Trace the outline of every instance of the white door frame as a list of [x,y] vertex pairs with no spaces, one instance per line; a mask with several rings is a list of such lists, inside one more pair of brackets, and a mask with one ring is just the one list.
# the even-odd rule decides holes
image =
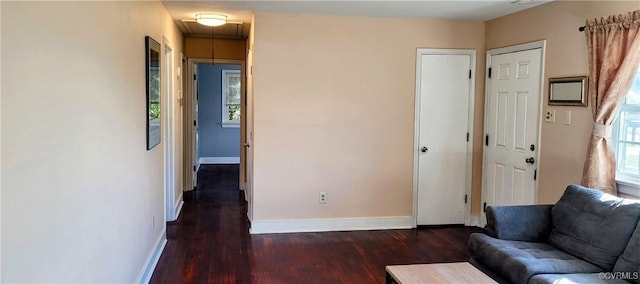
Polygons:
[[[188,84],[184,98],[185,102],[184,121],[184,147],[185,187],[186,192],[192,190],[197,186],[192,181],[194,166],[197,171],[198,160],[194,160],[193,145],[194,135],[193,131],[194,111],[196,102],[192,80],[197,64],[225,64],[240,65],[241,75],[241,94],[243,99],[246,92],[246,77],[245,66],[246,62],[243,60],[235,60],[203,58],[189,58],[187,66],[187,79],[190,83]],[[245,160],[241,158],[240,169],[241,167],[240,182],[240,189],[244,190],[243,186],[244,182],[243,175],[243,167],[247,164]],[[245,132],[246,124],[241,118],[240,133]],[[242,135],[238,142],[240,146],[241,153],[244,151]],[[244,105],[243,103],[243,109],[245,109]],[[241,103],[244,102],[244,98]]]
[[[541,114],[542,110],[545,76],[545,62],[546,40],[542,40],[533,42],[493,49],[487,50],[486,59],[485,90],[485,111],[484,124],[485,136],[489,123],[488,119],[489,105],[489,101],[488,99],[490,87],[489,69],[491,65],[492,56],[529,50],[537,49],[541,49],[540,82],[538,103],[537,138],[536,145],[538,145],[538,151],[536,151],[535,160],[537,165],[538,165],[536,170],[539,170],[541,147]],[[483,145],[482,182],[482,194],[480,210],[480,226],[484,227],[486,224],[485,208],[487,191],[485,170],[487,166],[486,145]],[[539,171],[537,171],[534,183],[534,203],[537,203],[538,197],[538,189]]]
[[181,188],[182,194],[188,189],[187,184],[187,173],[191,173],[190,169],[186,167],[185,161],[187,153],[185,150],[186,135],[185,124],[186,126],[185,117],[185,97],[188,93],[187,90],[190,82],[188,74],[188,58],[181,52],[180,73],[181,78],[180,81],[180,92],[178,98],[178,107],[182,108],[181,117],[182,119],[181,124],[182,132],[181,130],[182,144],[181,143],[182,150],[181,157],[182,169],[182,181]]
[[418,48],[416,59],[416,81],[414,131],[413,164],[413,210],[412,215],[414,227],[417,227],[418,191],[419,169],[419,149],[420,117],[421,113],[420,108],[421,98],[420,94],[422,69],[421,55],[470,55],[470,60],[471,77],[469,90],[468,123],[469,140],[467,144],[467,166],[465,170],[465,193],[468,198],[465,204],[465,225],[470,225],[470,212],[472,168],[473,138],[475,91],[476,53],[476,49],[440,49]]
[[164,103],[165,105],[164,120],[165,129],[164,134],[164,178],[165,200],[165,222],[175,221],[177,217],[177,204],[174,203],[176,186],[175,182],[176,178],[175,169],[175,132],[174,109],[174,56],[173,49],[167,39],[163,37],[165,73],[164,74]]
[[244,71],[245,77],[243,82],[246,86],[244,94],[245,102],[243,105],[246,106],[246,111],[242,112],[241,124],[242,130],[241,132],[244,136],[242,145],[245,149],[244,166],[244,176],[245,180],[244,187],[245,199],[247,202],[247,217],[250,223],[253,221],[253,184],[252,180],[253,170],[253,118],[253,75],[252,71],[253,57],[253,45],[248,43],[247,48],[247,70]]

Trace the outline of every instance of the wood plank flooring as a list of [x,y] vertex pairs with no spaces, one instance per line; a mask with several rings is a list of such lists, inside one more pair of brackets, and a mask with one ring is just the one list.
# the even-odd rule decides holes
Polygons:
[[151,283],[385,283],[385,265],[468,261],[469,256],[466,245],[469,233],[483,231],[475,227],[433,228],[429,229],[280,234],[248,235],[249,225],[246,218],[246,204],[238,188],[238,165],[203,165],[199,172],[198,190],[184,194],[185,203],[179,220],[167,224],[168,242],[151,279]]

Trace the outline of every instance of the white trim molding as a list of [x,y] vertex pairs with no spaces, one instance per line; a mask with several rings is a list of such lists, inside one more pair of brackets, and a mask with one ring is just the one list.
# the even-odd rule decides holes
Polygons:
[[163,229],[162,233],[156,242],[153,250],[147,258],[142,270],[139,275],[135,283],[149,283],[156,266],[163,251],[167,242],[166,233],[166,229]]
[[640,184],[637,179],[635,180],[629,178],[625,178],[618,176],[616,181],[617,185],[618,196],[636,199],[640,199]]
[[174,221],[178,219],[184,204],[183,197],[183,192],[181,192],[179,197],[176,203],[174,209],[175,207],[175,217]]
[[223,122],[222,124],[221,122],[221,127],[226,128],[240,128],[240,124],[239,122],[235,123],[237,122]]
[[250,234],[288,233],[307,232],[347,231],[370,230],[407,229],[414,228],[413,216],[400,216],[398,217],[383,217],[361,218],[345,218],[311,219],[277,220],[254,221],[251,223]]
[[163,89],[161,113],[163,117],[163,124],[162,129],[164,149],[164,180],[165,202],[165,221],[175,220],[175,208],[173,202],[175,198],[176,180],[176,157],[175,116],[175,106],[174,81],[176,77],[174,75],[174,52],[167,38],[163,37],[163,52],[162,89]]
[[200,157],[198,160],[198,164],[239,164],[240,162],[240,157]]

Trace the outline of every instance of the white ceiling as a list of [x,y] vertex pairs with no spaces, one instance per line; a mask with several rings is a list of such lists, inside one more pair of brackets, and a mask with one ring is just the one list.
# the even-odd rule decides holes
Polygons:
[[[301,14],[312,14],[346,16],[381,17],[400,17],[434,19],[479,20],[489,20],[530,8],[549,2],[551,0],[504,0],[426,1],[325,1],[202,1],[178,0],[163,0],[162,2],[172,17],[188,36],[189,32],[182,24],[183,20],[193,20],[197,12],[213,12],[227,15],[230,22],[244,22],[242,36],[246,36],[250,25],[251,13],[256,12],[263,12]],[[192,30],[191,35],[196,35]],[[206,36],[205,33],[198,36]]]

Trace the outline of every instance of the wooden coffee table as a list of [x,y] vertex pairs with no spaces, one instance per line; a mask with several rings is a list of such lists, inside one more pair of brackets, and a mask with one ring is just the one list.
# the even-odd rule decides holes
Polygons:
[[498,283],[466,261],[456,263],[417,264],[413,265],[400,265],[386,266],[386,284],[395,283],[481,283]]

